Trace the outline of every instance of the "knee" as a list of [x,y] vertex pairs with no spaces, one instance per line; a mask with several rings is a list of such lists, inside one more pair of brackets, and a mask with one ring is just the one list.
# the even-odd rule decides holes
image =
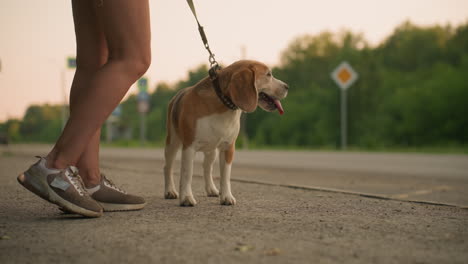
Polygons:
[[144,75],[150,66],[151,64],[151,54],[149,53],[147,54],[143,54],[138,56],[133,59],[132,63],[133,71],[135,74],[135,76],[137,79]]
[[76,69],[80,71],[89,72],[94,72],[98,70],[107,63],[108,58],[107,54],[91,54],[93,55],[88,55],[86,56],[82,55],[78,55],[76,59]]
[[148,50],[148,52],[140,52],[136,54],[121,56],[109,56],[109,62],[113,61],[121,63],[123,65],[124,69],[123,69],[131,78],[136,80],[145,74],[149,67],[151,63],[151,54]]

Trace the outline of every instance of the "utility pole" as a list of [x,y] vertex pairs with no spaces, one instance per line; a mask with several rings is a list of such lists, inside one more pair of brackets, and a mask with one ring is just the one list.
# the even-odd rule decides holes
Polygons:
[[149,95],[147,91],[148,87],[148,79],[145,77],[143,77],[138,80],[137,85],[139,90],[138,97],[138,102],[137,109],[140,114],[140,145],[141,143],[142,147],[147,140],[146,135],[146,115],[149,110]]
[[[240,124],[240,133],[242,140],[242,149],[248,149],[248,137],[246,129],[247,123],[247,114],[243,112],[241,113]],[[246,59],[246,48],[243,44],[241,47],[241,58],[242,60]]]
[[61,109],[62,128],[62,130],[63,130],[66,124],[67,119],[66,115],[67,109],[66,88],[66,70],[62,68],[61,73],[61,85],[62,91],[63,101]]

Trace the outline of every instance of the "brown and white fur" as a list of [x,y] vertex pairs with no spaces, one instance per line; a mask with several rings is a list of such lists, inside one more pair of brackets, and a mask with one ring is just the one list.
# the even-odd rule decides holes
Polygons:
[[[231,110],[222,103],[215,93],[212,82],[208,76],[195,85],[181,90],[172,99],[168,107],[164,173],[165,179],[165,199],[176,199],[179,195],[175,188],[173,178],[173,164],[178,151],[182,148],[182,155],[180,177],[180,206],[193,206],[197,203],[193,195],[191,186],[193,170],[193,162],[196,152],[204,152],[204,160],[203,164],[205,184],[205,189],[208,196],[216,197],[220,196],[220,204],[225,205],[233,205],[237,202],[231,192],[230,177],[235,147],[235,142],[239,133],[241,112],[253,112],[259,106],[267,111],[273,111],[277,109],[282,113],[282,108],[279,101],[287,96],[288,86],[283,82],[273,77],[270,69],[264,64],[256,61],[243,60],[234,63],[218,72],[221,90],[226,95],[230,97],[239,110]],[[212,169],[215,159],[218,154],[220,167],[220,193],[213,182]]]

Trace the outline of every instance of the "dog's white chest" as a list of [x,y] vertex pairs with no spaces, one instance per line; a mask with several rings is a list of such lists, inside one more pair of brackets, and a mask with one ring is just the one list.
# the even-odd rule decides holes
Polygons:
[[240,117],[241,111],[228,111],[221,114],[215,114],[198,119],[196,125],[195,138],[193,145],[196,151],[211,151],[217,148],[226,149],[234,142],[238,135],[240,126]]

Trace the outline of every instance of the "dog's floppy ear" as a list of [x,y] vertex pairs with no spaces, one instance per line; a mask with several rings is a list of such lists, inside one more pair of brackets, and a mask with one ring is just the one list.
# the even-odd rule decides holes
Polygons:
[[233,74],[230,81],[228,85],[228,93],[235,105],[236,105],[242,110],[246,112],[252,112],[256,109],[258,101],[258,94],[257,90],[255,86],[255,72],[250,69],[243,69],[238,71]]

